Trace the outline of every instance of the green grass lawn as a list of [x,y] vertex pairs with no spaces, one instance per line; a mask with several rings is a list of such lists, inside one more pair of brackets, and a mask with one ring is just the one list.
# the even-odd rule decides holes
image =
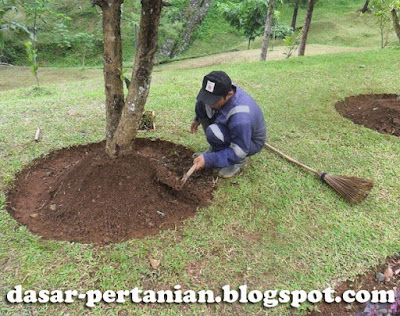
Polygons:
[[[253,158],[250,166],[239,176],[231,180],[219,181],[212,206],[198,210],[198,214],[179,229],[164,231],[160,235],[102,247],[65,242],[45,241],[22,227],[5,211],[0,211],[0,293],[2,298],[0,314],[77,315],[81,313],[116,315],[124,310],[132,314],[183,315],[217,314],[287,315],[292,311],[286,304],[267,311],[261,304],[171,305],[99,305],[89,312],[81,301],[72,305],[7,305],[4,301],[4,293],[21,283],[24,289],[76,289],[82,291],[93,289],[168,289],[177,284],[192,290],[209,289],[218,290],[227,283],[234,287],[247,283],[250,289],[304,289],[323,289],[364,272],[372,265],[383,262],[385,257],[399,252],[400,149],[398,137],[380,134],[341,117],[334,109],[334,103],[348,96],[369,93],[400,93],[400,49],[383,50],[315,56],[278,61],[228,64],[219,66],[256,99],[263,110],[268,126],[268,141],[288,154],[317,169],[340,175],[350,175],[374,179],[375,187],[370,197],[357,207],[349,205],[311,175],[265,150]],[[0,91],[0,208],[4,208],[4,192],[11,184],[15,173],[34,159],[53,150],[73,145],[101,141],[105,136],[104,80],[100,72],[91,79],[44,85],[45,92],[36,92],[29,88]],[[213,68],[190,70],[165,70],[154,73],[147,109],[156,110],[158,131],[149,133],[145,137],[158,137],[199,150],[207,145],[202,133],[189,134],[195,98],[203,76]],[[160,269],[154,272],[150,266],[149,259],[161,259]],[[43,129],[40,143],[32,141],[38,125]],[[302,314],[308,306],[304,306],[296,311]]]

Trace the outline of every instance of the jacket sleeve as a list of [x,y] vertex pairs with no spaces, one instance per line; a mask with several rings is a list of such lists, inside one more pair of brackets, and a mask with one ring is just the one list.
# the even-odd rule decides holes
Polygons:
[[248,155],[251,142],[251,138],[252,134],[250,117],[249,113],[239,113],[232,116],[229,121],[228,126],[231,138],[230,146],[220,151],[216,152],[212,152],[204,155],[205,163],[205,168],[223,168],[237,163],[244,159]]

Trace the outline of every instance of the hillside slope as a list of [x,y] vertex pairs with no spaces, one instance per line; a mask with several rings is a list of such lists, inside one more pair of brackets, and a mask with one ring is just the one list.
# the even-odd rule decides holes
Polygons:
[[[86,57],[86,65],[102,67],[102,39],[101,10],[91,6],[89,1],[66,0],[62,2],[50,2],[53,15],[39,22],[38,45],[38,61],[41,66],[55,66],[59,67],[80,66],[81,62],[82,50],[75,44],[74,39],[78,33],[87,33],[93,35],[93,45]],[[343,0],[323,1],[319,0],[316,5],[309,37],[309,44],[318,44],[334,46],[365,47],[377,48],[380,44],[380,37],[379,30],[371,16],[360,17],[359,9],[363,6],[364,0]],[[247,41],[240,31],[231,28],[221,15],[217,7],[222,0],[214,0],[203,23],[194,35],[192,45],[177,59],[205,56],[216,53],[241,50],[247,50]],[[135,25],[139,25],[140,11],[140,0],[128,0],[123,3],[122,21],[123,57],[128,67],[132,65],[135,49]],[[182,17],[189,12],[185,9],[190,0],[172,0],[173,7],[165,8],[160,29],[160,48],[164,42],[177,37],[183,23]],[[18,65],[27,65],[28,61],[23,44],[23,37],[9,33],[7,39],[8,62]],[[292,18],[293,5],[286,3],[277,7],[280,13],[280,23],[289,25]],[[299,9],[297,26],[301,26],[305,16],[305,6]],[[251,49],[259,49],[261,45],[261,38],[257,38],[251,45]],[[389,37],[391,46],[399,46],[393,31]],[[11,16],[17,21],[25,21],[21,11]],[[282,40],[271,41],[271,46],[282,45]],[[169,59],[159,55],[157,61],[168,61]],[[53,14],[65,14],[63,18]]]

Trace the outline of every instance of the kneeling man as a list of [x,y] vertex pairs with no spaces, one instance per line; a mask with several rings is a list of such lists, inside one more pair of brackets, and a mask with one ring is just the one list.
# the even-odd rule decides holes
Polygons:
[[193,163],[197,165],[197,170],[204,168],[221,168],[219,175],[224,178],[231,178],[242,170],[246,163],[246,157],[251,156],[259,152],[263,147],[266,137],[266,127],[263,114],[260,108],[251,96],[249,95],[238,86],[233,84],[229,76],[224,71],[213,71],[204,77],[202,87],[198,95],[195,108],[196,116],[191,125],[191,132],[197,132],[198,126],[201,124],[205,132],[210,148],[203,152],[195,153]]

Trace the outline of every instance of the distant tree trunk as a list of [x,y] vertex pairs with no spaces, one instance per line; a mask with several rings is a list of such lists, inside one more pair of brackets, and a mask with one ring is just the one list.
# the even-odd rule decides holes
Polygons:
[[295,4],[293,14],[291,25],[292,30],[295,31],[297,18],[298,13],[299,5],[300,0],[295,0]]
[[310,28],[312,17],[313,12],[316,0],[309,0],[308,3],[306,18],[304,23],[302,36],[301,39],[299,47],[299,56],[304,56],[305,52],[306,42],[307,42],[308,32]]
[[136,136],[137,132],[149,91],[154,58],[157,49],[158,29],[162,5],[162,0],[141,0],[142,4],[138,48],[136,53],[134,66],[126,100],[124,100],[123,83],[121,79],[122,63],[122,51],[120,26],[121,18],[121,6],[124,0],[91,0],[93,5],[97,5],[102,9],[103,17],[104,55],[104,70],[106,101],[106,118],[107,122],[106,137],[106,151],[110,157],[114,158],[125,155],[132,151],[132,144],[133,140]]
[[361,10],[362,13],[364,13],[368,11],[368,8],[370,0],[366,0],[366,1],[363,8]]
[[268,11],[265,27],[262,45],[260,59],[258,60],[262,61],[265,61],[266,59],[268,47],[271,31],[272,23],[274,8],[274,0],[270,0],[269,2]]
[[394,28],[399,41],[400,43],[400,24],[398,15],[395,9],[394,9],[391,11],[392,15]]
[[214,0],[190,0],[187,7],[183,9],[182,21],[183,26],[180,32],[178,32],[177,37],[169,35],[165,38],[164,42],[159,51],[161,54],[171,58],[175,57],[181,53],[189,46],[192,41],[194,35],[203,22]]

